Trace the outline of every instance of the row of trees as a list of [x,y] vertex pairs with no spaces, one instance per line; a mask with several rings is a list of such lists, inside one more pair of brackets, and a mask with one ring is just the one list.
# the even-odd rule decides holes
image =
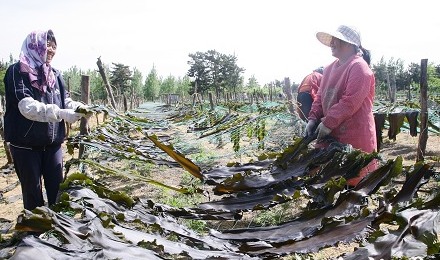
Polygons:
[[[184,97],[196,92],[201,93],[213,92],[218,96],[222,93],[229,92],[233,93],[259,91],[267,94],[270,90],[274,93],[280,93],[284,83],[284,79],[272,81],[261,86],[252,75],[245,84],[243,74],[245,69],[237,66],[237,56],[223,54],[213,50],[189,54],[189,68],[185,77],[177,77],[170,75],[164,78],[158,75],[154,65],[145,78],[140,70],[120,63],[114,63],[104,66],[110,81],[116,101],[121,102],[124,98],[130,100],[130,104],[134,104],[136,99],[145,100],[153,100],[164,94],[178,94]],[[406,68],[402,60],[392,58],[386,61],[383,57],[378,63],[371,65],[376,77],[377,94],[385,95],[392,101],[396,99],[392,91],[399,90],[406,90],[410,93],[418,90],[420,77],[420,64],[411,63]],[[81,79],[81,75],[89,75],[90,79],[91,95],[92,102],[107,102],[107,95],[102,78],[96,69],[84,71],[74,66],[63,72],[63,74],[72,95],[79,95]],[[440,65],[429,63],[428,68],[428,81],[429,91],[440,93]],[[0,62],[0,78],[3,79],[7,67],[15,61],[10,55],[8,62]],[[0,83],[0,95],[4,94],[3,80]],[[293,82],[291,86],[294,92],[298,84]]]
[[[182,78],[177,78],[171,75],[167,77],[163,78],[159,76],[155,67],[152,68],[144,80],[144,76],[140,70],[136,68],[131,69],[126,65],[118,63],[112,63],[112,66],[104,65],[104,69],[109,76],[109,80],[117,103],[121,103],[124,97],[130,100],[130,104],[137,104],[136,100],[152,100],[157,99],[160,95],[165,94],[176,93],[182,95],[188,95],[190,86],[190,78],[186,76]],[[108,101],[107,95],[101,75],[95,70],[82,71],[76,67],[72,67],[63,73],[63,77],[68,81],[71,93],[79,95],[79,90],[81,79],[81,75],[89,75],[90,79],[90,92],[92,103]]]
[[[395,101],[396,97],[395,95],[396,91],[407,91],[409,97],[411,97],[411,92],[418,91],[420,86],[420,80],[421,68],[419,63],[410,63],[406,68],[403,60],[391,58],[391,59],[387,61],[382,57],[378,63],[372,65],[372,68],[375,74],[376,80],[376,92],[380,95],[385,95],[391,102]],[[430,93],[440,93],[440,65],[436,65],[433,63],[429,63],[427,74],[428,85]]]

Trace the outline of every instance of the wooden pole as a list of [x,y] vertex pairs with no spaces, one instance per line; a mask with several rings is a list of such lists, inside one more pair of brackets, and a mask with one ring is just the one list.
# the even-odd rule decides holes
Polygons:
[[[90,79],[88,75],[82,75],[81,82],[81,101],[85,104],[89,104],[90,98]],[[80,122],[80,135],[87,135],[89,134],[88,123],[88,119],[83,117]],[[79,148],[79,158],[82,158],[84,151],[84,147],[82,143]]]
[[208,93],[208,94],[210,105],[210,110],[213,111],[215,107],[214,104],[213,97],[211,92]]
[[97,63],[98,69],[99,67],[99,72],[101,76],[103,79],[106,90],[112,106],[115,111],[116,109],[116,103],[113,94],[111,86],[109,82],[105,73],[105,71],[102,65],[102,62],[99,56]]
[[70,94],[70,79],[71,79],[70,75],[67,79],[67,90]]
[[420,90],[420,102],[421,106],[420,121],[421,121],[420,128],[420,132],[418,145],[417,156],[417,161],[423,161],[425,155],[428,136],[428,129],[427,124],[428,120],[427,91],[428,87],[427,82],[427,67],[428,59],[422,59],[421,62]]
[[194,91],[193,98],[193,102],[192,106],[195,107],[197,100],[197,93],[198,95],[197,90],[198,92],[197,85],[197,78],[194,82]]
[[128,103],[127,98],[124,92],[122,95],[122,99],[124,112],[127,112],[128,110]]
[[272,103],[273,99],[273,88],[271,83],[268,87],[269,87],[269,99]]
[[288,106],[289,112],[293,115],[297,114],[296,113],[295,109],[293,105],[293,98],[290,81],[289,77],[285,77],[284,80],[283,92],[284,92],[287,98],[288,102]]

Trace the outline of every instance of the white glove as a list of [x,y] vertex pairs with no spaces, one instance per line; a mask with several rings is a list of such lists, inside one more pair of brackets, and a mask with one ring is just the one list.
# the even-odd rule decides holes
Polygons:
[[80,113],[82,117],[87,118],[85,119],[89,119],[94,113],[93,112],[89,112],[83,113],[81,112],[83,111],[87,111],[89,108],[89,106],[87,105],[82,105],[78,106],[75,110],[76,111],[81,111],[76,113]]
[[309,120],[306,126],[306,136],[310,136],[313,135],[313,130],[316,124],[316,121],[314,120]]
[[316,131],[318,132],[317,141],[321,140],[325,137],[330,134],[332,130],[328,128],[321,122],[318,126]]
[[84,116],[84,114],[78,113],[77,113],[72,109],[60,109],[59,112],[59,118],[66,121],[68,123],[73,123],[77,121],[82,117]]

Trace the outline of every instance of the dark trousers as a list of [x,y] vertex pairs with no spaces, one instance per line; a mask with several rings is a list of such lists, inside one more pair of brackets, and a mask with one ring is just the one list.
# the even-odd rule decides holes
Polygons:
[[49,206],[55,203],[58,196],[59,186],[63,179],[63,154],[61,145],[47,147],[43,150],[34,150],[14,147],[12,144],[10,148],[12,155],[15,169],[21,184],[24,208],[30,210],[40,206],[44,206],[44,201],[42,191],[42,176],[43,178]]
[[313,101],[313,99],[310,93],[306,92],[301,92],[297,94],[298,107],[297,111],[299,115],[302,120],[307,121],[309,113],[310,112]]

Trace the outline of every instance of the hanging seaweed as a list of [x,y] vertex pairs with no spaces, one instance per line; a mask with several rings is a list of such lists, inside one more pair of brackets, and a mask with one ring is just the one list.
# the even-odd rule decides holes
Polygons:
[[246,135],[249,139],[253,137],[254,135],[254,126],[250,124],[246,126]]
[[261,117],[257,122],[257,138],[259,142],[258,146],[258,150],[259,149],[263,150],[264,148],[264,137],[266,136],[265,119],[261,119]]
[[202,134],[201,134],[199,138],[202,138],[216,134],[220,134],[230,132],[243,127],[245,125],[249,124],[255,120],[257,118],[248,115],[244,116],[240,116],[236,115],[237,116],[232,117],[227,121],[223,123],[218,125],[215,127],[210,129]]
[[389,129],[388,134],[389,139],[396,140],[396,136],[400,133],[400,130],[403,124],[405,116],[405,114],[401,113],[390,113],[389,116],[389,121],[390,125]]
[[384,127],[386,118],[386,114],[385,113],[381,113],[377,112],[375,113],[374,114],[375,125],[376,131],[377,149],[378,153],[380,150],[381,146],[383,142],[382,132]]
[[413,111],[407,111],[405,114],[407,120],[410,126],[410,135],[414,137],[417,136],[418,118],[418,116],[419,112],[415,110],[411,110]]
[[233,130],[235,131],[230,132],[230,139],[233,144],[233,148],[234,152],[238,152],[240,148],[240,140],[241,136],[240,129]]

